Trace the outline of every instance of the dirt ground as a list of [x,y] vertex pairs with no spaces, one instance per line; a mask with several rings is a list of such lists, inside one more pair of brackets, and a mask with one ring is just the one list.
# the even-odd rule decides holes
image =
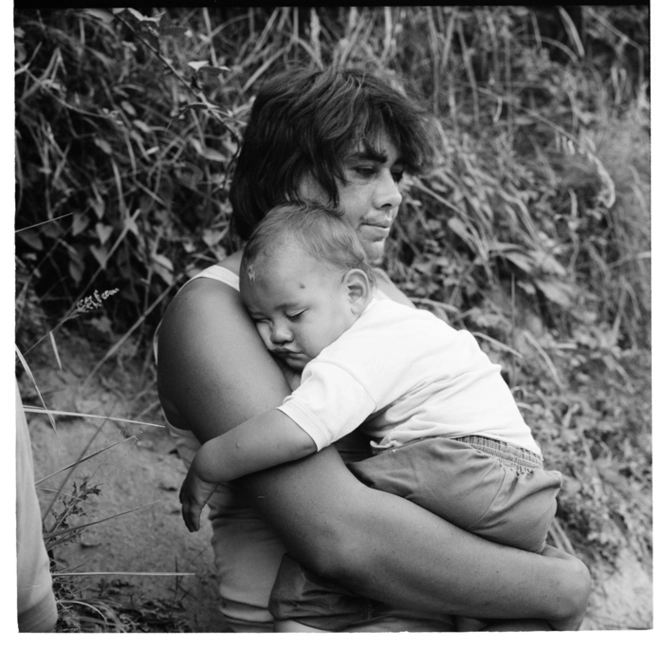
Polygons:
[[[101,578],[122,578],[147,599],[179,600],[184,608],[183,615],[194,632],[228,632],[217,606],[218,600],[213,573],[209,523],[196,534],[187,533],[180,516],[178,491],[185,472],[172,443],[162,429],[133,425],[120,425],[95,419],[56,416],[56,434],[46,416],[30,414],[28,418],[32,438],[36,478],[41,479],[75,462],[90,441],[86,454],[121,441],[119,445],[84,463],[73,476],[77,482],[88,475],[88,483],[98,485],[101,490],[84,521],[91,521],[145,507],[94,526],[86,531],[79,542],[57,553],[57,557],[66,561],[68,570],[79,572],[112,572],[120,575],[77,576],[81,583],[92,585]],[[102,354],[94,354],[85,343],[64,341],[60,350],[63,370],[46,354],[32,369],[47,406],[55,410],[130,418],[143,411],[140,421],[161,423],[153,386],[140,383],[140,372],[111,359],[105,369],[85,383],[86,376]],[[632,555],[626,554],[618,571],[596,575],[593,595],[583,630],[647,629],[653,626],[652,589],[652,567],[642,564]],[[25,404],[37,404],[36,393],[25,376],[19,383]],[[42,489],[57,489],[65,474],[61,473],[39,484]],[[41,505],[46,507],[53,495],[51,490],[39,490]],[[166,573],[188,574],[178,577],[151,574]],[[137,436],[125,441],[127,433]],[[137,571],[141,575],[121,575]]]

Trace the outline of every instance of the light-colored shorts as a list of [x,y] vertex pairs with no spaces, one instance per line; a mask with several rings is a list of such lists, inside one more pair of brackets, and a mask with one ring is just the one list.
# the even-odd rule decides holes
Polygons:
[[556,496],[561,486],[560,472],[544,470],[541,457],[530,450],[478,435],[454,439],[436,437],[417,440],[395,449],[389,449],[363,461],[348,464],[348,468],[364,483],[376,489],[392,493],[412,501],[459,527],[496,542],[535,552],[543,550],[547,533],[556,511]]

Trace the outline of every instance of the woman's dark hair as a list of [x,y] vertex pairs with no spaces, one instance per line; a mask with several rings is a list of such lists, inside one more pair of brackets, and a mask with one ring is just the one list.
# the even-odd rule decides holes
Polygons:
[[433,151],[424,110],[385,81],[367,72],[353,69],[330,68],[325,70],[294,69],[277,75],[265,83],[256,96],[237,161],[230,193],[233,215],[233,228],[242,240],[247,240],[256,225],[271,208],[281,203],[299,198],[297,190],[300,183],[308,174],[325,190],[334,205],[338,203],[337,180],[343,181],[342,170],[343,156],[360,143],[370,148],[385,134],[398,151],[405,171],[414,174],[422,172],[431,162]]
[[358,235],[344,220],[341,214],[333,208],[316,202],[301,200],[273,207],[256,226],[243,252],[240,270],[240,284],[252,279],[263,271],[260,267],[261,261],[270,259],[275,250],[282,249],[290,243],[295,243],[302,251],[318,261],[325,263],[344,272],[353,269],[361,269],[366,273],[370,281],[374,284],[374,277],[372,269]]

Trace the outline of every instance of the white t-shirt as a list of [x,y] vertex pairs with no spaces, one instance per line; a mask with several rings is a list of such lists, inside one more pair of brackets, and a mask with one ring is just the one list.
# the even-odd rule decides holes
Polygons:
[[429,312],[414,309],[391,301],[374,299],[353,326],[325,349],[304,368],[301,385],[278,407],[311,436],[319,451],[359,427],[372,438],[372,445],[379,449],[398,446],[415,439],[434,436],[454,438],[471,435],[481,435],[511,443],[541,454],[500,372],[500,366],[492,363],[469,332],[456,330]]

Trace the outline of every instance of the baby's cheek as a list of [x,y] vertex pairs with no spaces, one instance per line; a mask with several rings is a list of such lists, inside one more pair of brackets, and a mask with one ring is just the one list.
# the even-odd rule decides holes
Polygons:
[[264,345],[269,349],[271,348],[270,337],[269,325],[265,323],[258,323],[256,326],[258,332]]

